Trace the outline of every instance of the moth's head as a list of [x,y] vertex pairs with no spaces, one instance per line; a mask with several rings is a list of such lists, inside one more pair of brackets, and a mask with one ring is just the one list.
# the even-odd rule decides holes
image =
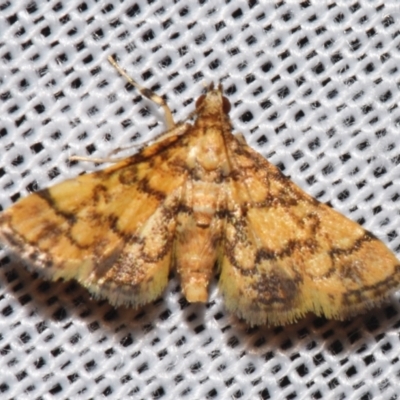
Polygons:
[[223,95],[223,91],[222,84],[220,84],[215,88],[212,82],[208,87],[205,94],[201,95],[196,102],[196,113],[199,115],[211,116],[213,115],[228,114],[231,108],[231,105],[228,99]]

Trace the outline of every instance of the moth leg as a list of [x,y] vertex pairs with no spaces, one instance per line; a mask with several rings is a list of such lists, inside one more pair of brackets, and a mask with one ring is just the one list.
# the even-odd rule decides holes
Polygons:
[[[147,143],[155,144],[163,141],[169,138],[169,137],[180,136],[186,133],[188,129],[188,124],[180,123],[175,126],[172,130],[164,132],[157,136],[153,139]],[[99,158],[95,158],[83,156],[78,156],[75,155],[67,157],[69,161],[85,161],[89,162],[102,164],[103,163],[117,163],[126,160],[126,157],[120,157],[116,158],[112,157]],[[111,156],[119,152],[124,151],[131,148],[136,148],[138,152],[146,147],[146,143],[139,143],[123,148],[119,148],[109,153]]]
[[245,145],[247,144],[246,140],[243,134],[241,133],[235,133],[234,135],[237,140],[238,140],[240,144]]
[[85,161],[95,163],[100,163],[98,164],[105,163],[117,163],[126,159],[126,157],[116,158],[94,158],[90,157],[80,156],[72,155],[74,156],[69,156],[68,159],[70,161]]
[[173,129],[176,125],[173,118],[172,113],[169,107],[164,99],[149,89],[144,87],[138,83],[126,73],[126,71],[122,69],[116,61],[112,56],[108,56],[108,60],[117,71],[133,86],[139,90],[141,94],[163,108],[164,111],[167,128],[168,131]]

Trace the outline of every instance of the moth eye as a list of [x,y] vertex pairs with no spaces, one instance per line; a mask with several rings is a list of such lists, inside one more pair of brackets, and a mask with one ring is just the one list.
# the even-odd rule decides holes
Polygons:
[[229,100],[225,97],[222,97],[222,106],[224,113],[228,114],[230,112],[231,108],[231,104]]
[[204,94],[202,95],[197,99],[195,105],[196,105],[196,109],[197,108],[201,107],[202,103],[203,103],[206,96]]

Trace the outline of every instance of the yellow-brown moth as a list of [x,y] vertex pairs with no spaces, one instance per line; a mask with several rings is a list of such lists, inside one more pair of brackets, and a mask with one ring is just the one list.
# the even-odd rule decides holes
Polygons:
[[[400,263],[385,245],[362,227],[305,193],[265,159],[246,144],[243,138],[232,134],[232,125],[228,115],[230,105],[220,86],[212,86],[197,100],[195,111],[186,121],[175,124],[170,110],[161,98],[128,77],[129,82],[138,87],[143,95],[153,100],[164,108],[169,129],[153,143],[131,156],[101,171],[83,175],[30,195],[0,214],[0,239],[31,265],[51,279],[76,279],[96,297],[108,299],[111,304],[137,307],[158,298],[166,286],[170,270],[175,268],[180,276],[183,294],[189,302],[206,302],[208,297],[208,285],[216,267],[219,272],[219,285],[227,308],[252,325],[282,325],[293,322],[310,312],[330,318],[342,319],[378,304],[400,285]],[[110,58],[111,63],[125,76],[125,72]]]

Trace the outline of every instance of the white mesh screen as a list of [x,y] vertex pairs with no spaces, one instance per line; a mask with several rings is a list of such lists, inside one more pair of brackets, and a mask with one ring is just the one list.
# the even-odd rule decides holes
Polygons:
[[[0,203],[4,209],[19,197],[95,168],[91,163],[67,164],[70,154],[105,158],[113,149],[148,140],[164,130],[162,111],[130,89],[105,58],[115,53],[123,67],[138,81],[167,97],[178,121],[188,115],[206,83],[222,81],[233,106],[231,116],[236,131],[243,133],[249,143],[307,191],[368,228],[400,255],[399,222],[400,186],[400,109],[400,7],[398,1],[302,2],[176,0],[120,1],[67,0],[27,2],[3,0],[0,6]],[[277,329],[251,328],[225,312],[214,281],[208,305],[189,305],[182,297],[177,279],[173,277],[162,299],[139,310],[112,307],[106,302],[96,302],[77,283],[47,282],[30,273],[5,249],[0,249],[0,397],[6,399],[88,398],[279,399],[399,399],[400,307],[396,296],[386,306],[344,323],[319,319],[312,315],[294,325]]]

